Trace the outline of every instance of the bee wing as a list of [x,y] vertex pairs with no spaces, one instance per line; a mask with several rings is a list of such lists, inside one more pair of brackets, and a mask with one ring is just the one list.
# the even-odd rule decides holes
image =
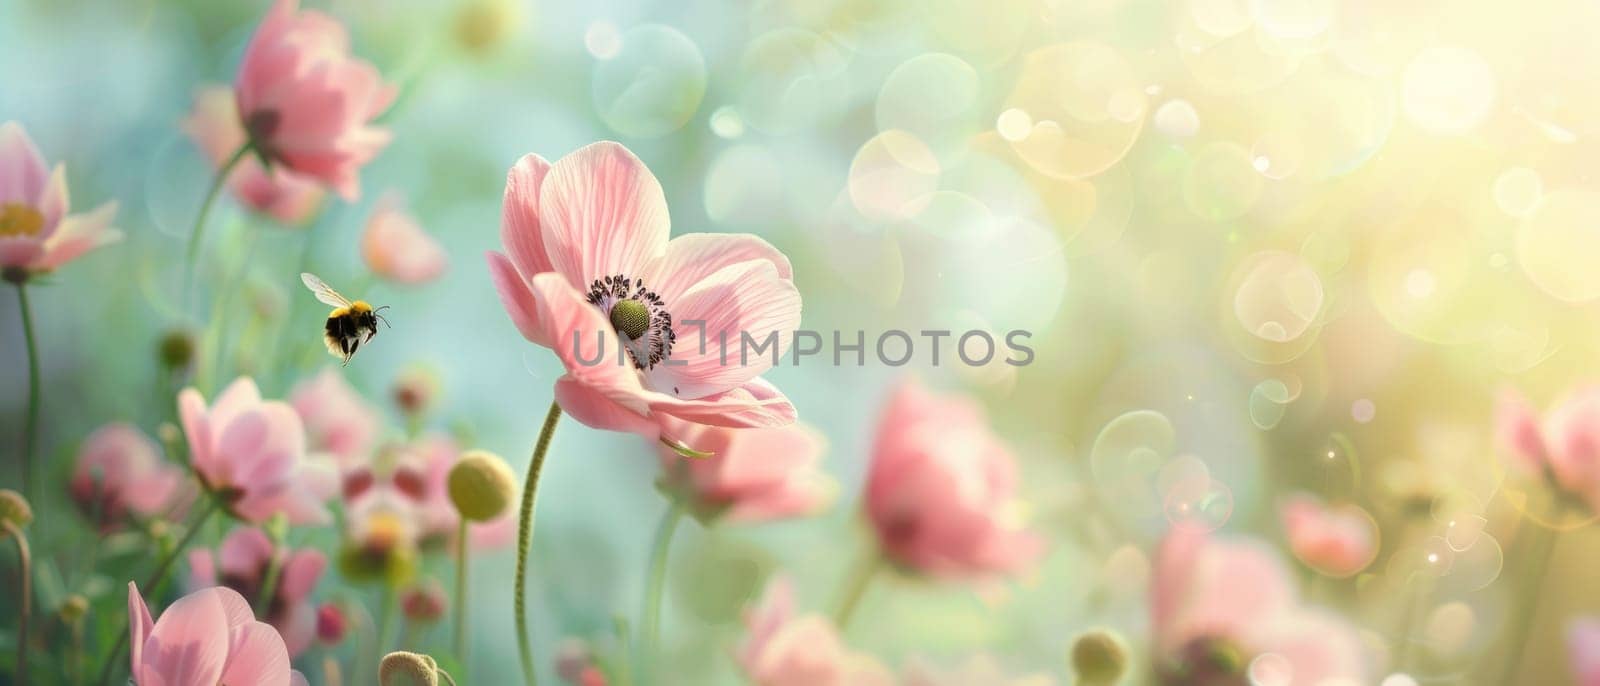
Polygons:
[[309,273],[302,273],[301,278],[306,287],[312,292],[318,300],[325,304],[335,307],[349,307],[352,303],[316,276]]

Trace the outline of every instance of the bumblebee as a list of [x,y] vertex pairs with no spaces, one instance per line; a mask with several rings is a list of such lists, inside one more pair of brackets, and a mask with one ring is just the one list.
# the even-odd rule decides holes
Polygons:
[[301,273],[302,281],[318,300],[335,308],[329,314],[325,324],[324,341],[329,353],[341,359],[346,366],[362,344],[369,342],[376,335],[378,322],[382,321],[387,328],[388,322],[380,313],[386,306],[375,308],[361,300],[351,301],[330,287],[318,277],[309,273]]

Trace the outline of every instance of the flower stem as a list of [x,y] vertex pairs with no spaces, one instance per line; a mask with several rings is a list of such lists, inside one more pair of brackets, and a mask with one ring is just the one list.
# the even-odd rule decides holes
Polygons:
[[247,141],[225,162],[219,167],[205,196],[196,218],[186,250],[184,278],[184,298],[183,302],[186,313],[191,302],[194,267],[207,217],[227,178],[233,169],[251,151],[251,143]]
[[[200,377],[197,384],[204,392],[211,393],[224,377],[227,332],[225,323],[233,297],[241,288],[254,255],[257,242],[262,232],[258,227],[247,227],[246,245],[241,264],[235,273],[230,276],[214,300],[209,324],[201,345]],[[205,363],[205,354],[208,350],[212,352],[209,365]]]
[[14,539],[18,554],[20,569],[19,626],[17,641],[16,673],[18,686],[26,686],[29,675],[27,661],[29,650],[29,632],[32,586],[31,582],[32,570],[30,549],[26,538],[22,530],[12,522],[6,520],[3,524],[4,533]]
[[642,642],[642,673],[649,674],[659,654],[660,619],[662,599],[671,539],[684,513],[682,505],[674,500],[663,515],[654,535],[650,559],[644,607],[641,617]]
[[847,580],[843,596],[834,617],[836,627],[842,633],[853,616],[867,588],[883,564],[883,558],[879,553],[873,551],[866,554],[856,566]]
[[470,546],[468,538],[468,519],[460,516],[457,534],[457,558],[455,588],[455,627],[453,644],[458,663],[464,672],[468,661],[466,624],[467,616],[468,562]]
[[527,563],[534,523],[534,508],[539,478],[554,431],[562,412],[559,404],[553,401],[546,416],[532,455],[522,493],[520,505],[514,590],[514,609],[520,661],[525,684],[533,686],[537,683],[531,647],[528,636],[525,599]]
[[276,591],[282,572],[283,561],[280,556],[278,545],[274,542],[272,556],[269,560],[267,569],[253,609],[255,616],[264,621],[271,606],[271,601]]
[[23,452],[21,460],[23,491],[26,498],[31,502],[36,502],[36,496],[33,475],[33,456],[36,438],[40,399],[40,378],[36,338],[25,283],[17,282],[16,286],[28,357],[28,374],[29,384],[28,401],[24,432]]
[[383,587],[376,645],[377,649],[375,657],[380,657],[386,653],[393,637],[397,612],[397,597],[396,588],[386,582]]
[[1528,634],[1538,610],[1538,605],[1546,571],[1558,540],[1558,532],[1526,520],[1524,524],[1534,529],[1528,543],[1526,555],[1519,556],[1530,563],[1527,576],[1520,580],[1522,587],[1517,613],[1513,620],[1510,632],[1506,634],[1507,653],[1501,668],[1500,679],[1495,683],[1514,683],[1513,677],[1521,664],[1524,651],[1529,640]]
[[[219,504],[213,497],[203,495],[204,507],[192,522],[182,538],[160,561],[142,588],[154,590],[164,581],[174,562],[199,532],[210,517],[220,509]],[[120,660],[129,640],[126,620],[119,634],[117,641],[103,663],[98,680],[100,686],[107,686],[110,682],[113,667]]]

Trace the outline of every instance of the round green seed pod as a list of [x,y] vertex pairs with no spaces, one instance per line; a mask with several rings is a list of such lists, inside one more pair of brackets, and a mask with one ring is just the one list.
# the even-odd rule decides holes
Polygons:
[[1081,682],[1087,686],[1109,686],[1118,682],[1126,672],[1128,661],[1127,650],[1119,639],[1112,632],[1105,630],[1094,630],[1081,635],[1074,643],[1071,650],[1071,659],[1073,667]]
[[433,658],[427,655],[402,651],[396,651],[385,655],[380,662],[379,671],[379,682],[381,686],[437,686],[439,682],[437,665]]
[[509,509],[516,496],[516,477],[502,458],[485,451],[474,450],[464,453],[448,474],[448,493],[457,511],[467,520],[482,522],[497,518]]
[[[0,489],[0,521],[12,525],[19,529],[25,527],[33,521],[33,515],[31,507],[26,499],[16,491],[8,489]],[[0,530],[0,538],[5,538],[5,532]]]

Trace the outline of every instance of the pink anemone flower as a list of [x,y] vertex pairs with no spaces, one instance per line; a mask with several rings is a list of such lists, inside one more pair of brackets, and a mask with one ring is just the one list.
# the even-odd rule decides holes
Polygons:
[[1378,528],[1370,516],[1356,505],[1328,506],[1313,496],[1295,493],[1280,504],[1280,516],[1291,550],[1297,559],[1319,572],[1332,577],[1341,578],[1352,576],[1364,569],[1375,559],[1378,551]]
[[290,666],[290,657],[283,640],[271,625],[255,620],[248,602],[234,590],[220,587],[198,590],[176,601],[155,621],[136,586],[130,581],[128,589],[130,663],[133,682],[142,685],[178,685],[249,684],[253,686],[307,686],[307,680]]
[[837,491],[837,484],[819,468],[827,441],[813,428],[798,423],[785,427],[732,429],[665,420],[670,432],[682,442],[710,455],[699,458],[686,458],[670,446],[657,447],[662,466],[662,486],[684,501],[702,518],[742,522],[768,521],[812,515],[828,505]]
[[160,449],[152,440],[131,424],[117,422],[102,427],[90,435],[79,450],[69,489],[75,503],[85,513],[99,513],[95,526],[103,529],[113,527],[126,515],[154,516],[177,504],[185,477],[183,468],[164,460]]
[[1180,523],[1169,532],[1157,552],[1151,578],[1151,630],[1157,683],[1169,685],[1225,685],[1269,681],[1287,686],[1317,686],[1339,680],[1365,684],[1362,645],[1356,630],[1339,616],[1301,604],[1288,569],[1271,549],[1257,542],[1214,539],[1198,526]]
[[[313,180],[299,176],[281,167],[270,168],[262,165],[259,159],[248,157],[239,161],[227,179],[228,188],[242,204],[254,211],[266,215],[287,226],[304,226],[321,207],[326,194],[324,189]],[[210,85],[197,91],[192,112],[181,126],[214,166],[220,166],[247,141],[247,136],[238,113],[234,96],[226,85]]]
[[747,678],[757,686],[890,686],[896,682],[891,672],[869,655],[852,651],[844,645],[837,631],[827,619],[815,614],[796,615],[793,588],[785,578],[772,581],[758,604],[746,612],[745,621],[748,637],[736,652],[736,659]]
[[766,242],[752,235],[686,234],[670,240],[667,205],[659,183],[640,160],[618,143],[602,142],[587,146],[551,164],[536,155],[527,155],[507,174],[501,239],[508,254],[488,253],[489,270],[506,311],[525,339],[554,350],[567,371],[556,383],[555,397],[563,409],[588,426],[677,441],[663,432],[664,418],[728,427],[782,426],[794,422],[795,409],[776,388],[759,377],[783,355],[800,320],[801,303],[788,259]]
[[237,110],[256,154],[270,163],[328,185],[348,201],[359,197],[359,170],[390,142],[390,132],[370,124],[393,103],[397,90],[384,82],[374,65],[351,56],[348,33],[336,19],[316,11],[298,11],[298,0],[278,0],[257,28],[244,53],[233,87]]
[[337,368],[328,366],[311,378],[299,382],[289,391],[288,400],[305,428],[310,451],[331,454],[342,470],[348,470],[366,463],[374,447],[381,425],[381,414],[347,382]]
[[362,255],[369,269],[383,279],[404,285],[419,285],[438,279],[447,269],[448,258],[442,246],[424,230],[395,197],[382,200],[367,221],[361,240]]
[[878,425],[864,496],[864,509],[885,555],[900,567],[928,575],[959,578],[984,577],[1018,572],[1043,552],[1041,540],[1023,528],[1018,511],[1016,466],[1010,451],[991,430],[981,408],[968,397],[934,395],[913,379],[906,379],[893,390]]
[[326,567],[327,560],[323,553],[314,549],[277,550],[267,535],[255,527],[240,527],[233,530],[223,541],[215,553],[209,550],[191,550],[189,556],[191,589],[221,585],[239,592],[244,597],[254,599],[260,597],[270,566],[275,562],[281,566],[272,597],[267,606],[265,620],[280,633],[291,658],[303,652],[316,637],[317,613],[309,597]]
[[122,239],[121,232],[109,227],[116,210],[116,203],[109,202],[86,214],[69,215],[69,201],[64,166],[59,164],[52,170],[23,128],[16,122],[0,123],[0,268],[6,271],[8,280],[20,281],[30,274],[51,271],[93,249]]
[[179,412],[189,448],[191,464],[205,486],[235,517],[251,523],[260,523],[281,512],[291,524],[323,524],[332,520],[324,503],[336,493],[339,484],[333,468],[305,458],[305,435],[300,419],[288,404],[276,401],[263,401],[254,382],[243,376],[226,387],[209,409],[199,391],[189,387],[178,395]]
[[1568,625],[1566,634],[1569,659],[1576,686],[1600,686],[1600,619],[1592,616],[1584,616],[1573,619]]

